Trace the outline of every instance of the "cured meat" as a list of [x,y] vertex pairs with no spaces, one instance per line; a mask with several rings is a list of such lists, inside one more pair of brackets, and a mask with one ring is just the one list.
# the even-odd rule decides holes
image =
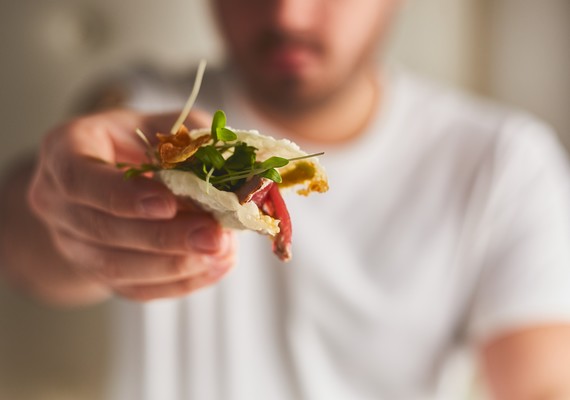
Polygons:
[[283,261],[289,261],[292,257],[291,247],[292,237],[292,226],[290,216],[284,200],[282,197],[278,187],[276,184],[272,184],[262,205],[262,210],[266,212],[269,211],[269,215],[274,218],[279,220],[279,231],[273,239],[273,252]]
[[269,179],[257,176],[253,176],[250,180],[247,181],[234,192],[238,198],[240,204],[244,204],[251,201],[258,205],[258,208],[266,196],[269,189],[273,182]]

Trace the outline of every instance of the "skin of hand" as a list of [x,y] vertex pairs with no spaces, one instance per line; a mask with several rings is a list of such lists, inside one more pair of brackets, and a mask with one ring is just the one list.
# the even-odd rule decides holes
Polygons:
[[[143,143],[134,133],[138,127],[150,136],[157,132],[168,132],[176,116],[172,115],[148,116],[125,110],[114,110],[78,118],[54,129],[45,137],[28,193],[28,202],[35,215],[47,229],[55,249],[77,275],[94,281],[110,292],[137,301],[142,301],[183,296],[220,280],[234,265],[236,247],[234,235],[223,228],[208,214],[199,210],[182,210],[177,199],[159,182],[145,176],[125,180],[122,172],[114,166],[117,162],[140,163],[147,161]],[[209,117],[197,112],[188,117],[187,127],[209,126]]]

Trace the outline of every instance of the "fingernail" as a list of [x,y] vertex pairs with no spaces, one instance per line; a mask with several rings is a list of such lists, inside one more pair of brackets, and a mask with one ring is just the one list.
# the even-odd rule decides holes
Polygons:
[[157,218],[167,218],[172,216],[172,209],[169,203],[166,198],[159,196],[149,196],[140,200],[139,205],[139,209],[142,214],[148,217]]
[[191,233],[188,239],[188,245],[193,249],[202,252],[215,252],[219,249],[220,245],[220,240],[219,236],[216,231],[210,228],[202,228]]

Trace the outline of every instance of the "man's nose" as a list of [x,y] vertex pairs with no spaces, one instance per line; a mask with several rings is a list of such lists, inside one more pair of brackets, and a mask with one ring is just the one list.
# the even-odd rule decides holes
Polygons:
[[308,30],[313,27],[319,21],[319,10],[324,13],[324,8],[321,0],[272,0],[271,2],[273,23],[276,28],[288,31],[301,31]]

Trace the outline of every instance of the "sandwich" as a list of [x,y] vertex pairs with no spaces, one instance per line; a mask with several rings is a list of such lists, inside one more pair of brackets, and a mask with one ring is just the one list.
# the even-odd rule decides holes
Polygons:
[[219,109],[214,115],[210,128],[189,130],[182,124],[174,134],[157,133],[158,146],[151,146],[142,132],[137,131],[149,147],[150,162],[141,166],[118,165],[125,169],[125,177],[129,178],[150,171],[179,198],[191,202],[214,216],[224,228],[251,230],[271,237],[273,251],[280,260],[288,262],[291,258],[292,226],[290,217],[281,191],[293,190],[304,196],[314,192],[324,193],[329,189],[326,174],[317,157],[323,154],[309,154],[301,150],[298,145],[286,139],[276,139],[253,130],[237,130],[226,126],[226,115]]
[[149,162],[141,165],[117,164],[124,171],[125,179],[150,172],[183,201],[189,202],[212,214],[222,226],[227,228],[256,231],[271,238],[274,253],[281,261],[289,261],[291,257],[292,226],[290,216],[281,192],[293,189],[300,195],[307,195],[313,192],[323,193],[329,189],[326,174],[317,157],[323,154],[307,154],[294,143],[285,139],[278,140],[253,130],[236,130],[226,126],[226,114],[220,110],[215,112],[210,129],[189,130],[183,125],[198,94],[206,63],[201,61],[197,71],[196,80],[190,96],[179,117],[168,134],[157,133],[157,146],[153,146],[141,130],[135,131],[146,144]]

